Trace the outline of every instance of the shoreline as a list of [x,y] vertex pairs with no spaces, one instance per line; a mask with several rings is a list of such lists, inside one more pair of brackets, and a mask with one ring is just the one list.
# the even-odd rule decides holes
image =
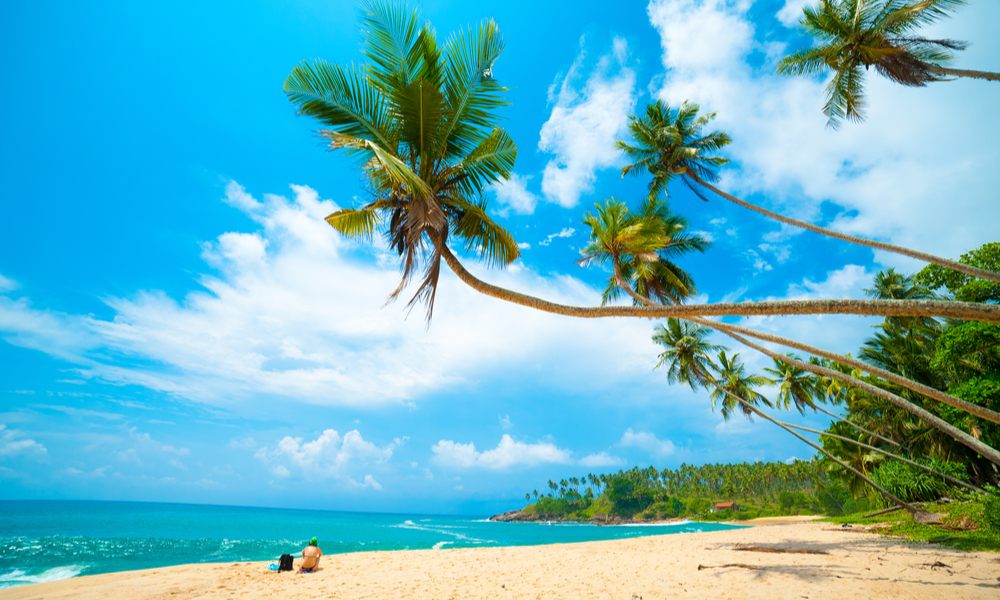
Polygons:
[[764,517],[742,521],[738,520],[720,521],[703,521],[686,518],[675,518],[663,520],[641,520],[621,517],[614,515],[602,515],[589,519],[574,519],[557,516],[540,515],[533,513],[524,513],[520,510],[513,510],[488,517],[488,521],[495,522],[554,523],[591,524],[598,526],[638,525],[659,526],[686,523],[711,523],[741,526],[751,526],[772,525],[805,522],[826,518],[826,515],[797,515],[770,517]]
[[313,598],[411,598],[419,600],[442,598],[539,598],[552,599],[663,597],[724,598],[734,599],[915,597],[928,598],[995,598],[1000,586],[1000,563],[995,553],[961,551],[883,537],[863,530],[845,530],[828,523],[798,522],[711,532],[670,534],[611,540],[552,545],[349,553],[324,556],[318,573],[307,575],[266,571],[268,562],[196,564],[80,577],[0,590],[0,599],[83,600],[246,598],[253,600],[276,597]]

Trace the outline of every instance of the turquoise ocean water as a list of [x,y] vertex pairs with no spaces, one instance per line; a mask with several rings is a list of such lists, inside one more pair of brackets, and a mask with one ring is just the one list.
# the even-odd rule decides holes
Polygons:
[[480,517],[360,513],[218,506],[112,502],[36,501],[0,501],[0,588],[94,574],[203,562],[259,561],[273,559],[283,553],[298,554],[312,535],[317,537],[324,554],[380,550],[429,549],[550,544],[615,539],[651,535],[723,530],[734,526],[711,523],[691,523],[602,527],[574,524],[496,523]]

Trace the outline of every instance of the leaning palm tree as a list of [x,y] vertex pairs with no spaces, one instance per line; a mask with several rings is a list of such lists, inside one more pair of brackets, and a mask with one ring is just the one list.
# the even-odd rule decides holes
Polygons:
[[[644,200],[637,212],[631,212],[625,204],[613,198],[597,206],[597,214],[586,214],[582,222],[591,228],[591,240],[581,252],[583,258],[577,263],[585,266],[591,264],[604,264],[609,260],[619,268],[621,276],[644,295],[654,298],[661,303],[679,304],[697,293],[693,278],[671,260],[690,252],[704,252],[711,244],[699,235],[686,233],[687,221],[671,212],[664,201],[656,198]],[[616,282],[617,274],[611,276],[602,296],[602,306],[624,295]]]
[[703,387],[708,387],[714,379],[711,359],[708,353],[721,351],[723,347],[709,343],[708,338],[711,334],[710,328],[673,318],[669,318],[666,325],[658,325],[654,330],[653,341],[665,348],[659,356],[659,361],[655,368],[666,366],[668,382],[686,384],[693,390]]
[[390,247],[402,258],[402,279],[390,300],[396,297],[417,271],[423,269],[423,279],[409,304],[424,301],[430,319],[440,270],[440,250],[453,234],[491,264],[505,265],[518,258],[518,248],[511,235],[488,217],[484,193],[492,183],[509,178],[516,156],[516,146],[504,130],[498,127],[497,109],[507,104],[501,96],[506,89],[493,76],[492,69],[504,46],[496,23],[489,19],[477,27],[454,35],[441,47],[431,26],[421,22],[418,12],[374,1],[364,4],[362,24],[367,33],[362,50],[369,62],[360,67],[335,65],[319,59],[294,67],[283,89],[300,114],[316,118],[326,127],[320,131],[332,150],[342,150],[359,161],[372,199],[362,207],[338,210],[326,220],[344,236],[369,239],[377,229],[384,234]]
[[816,7],[804,7],[800,24],[807,33],[818,40],[818,44],[785,57],[778,63],[777,72],[788,75],[801,75],[833,71],[833,76],[826,89],[827,99],[822,111],[828,118],[828,126],[836,128],[842,119],[863,121],[866,104],[863,87],[865,72],[872,68],[880,75],[902,85],[920,87],[930,82],[943,81],[947,76],[976,78],[1000,82],[1000,73],[951,69],[943,66],[953,59],[952,51],[966,49],[966,42],[944,39],[929,39],[916,36],[916,28],[936,22],[964,4],[964,0],[821,0]]
[[719,131],[705,132],[704,128],[715,118],[715,112],[698,117],[699,105],[685,101],[678,109],[672,109],[658,100],[647,106],[645,116],[629,116],[629,128],[633,142],[616,141],[616,146],[632,162],[622,168],[622,176],[647,174],[652,176],[648,188],[650,197],[655,198],[665,192],[669,183],[677,177],[700,198],[708,201],[699,189],[704,188],[738,205],[783,223],[856,244],[907,256],[974,276],[1000,282],[1000,274],[908,248],[845,234],[773,212],[729,194],[713,185],[718,179],[718,169],[728,163],[727,159],[711,155],[721,150],[731,142],[729,134]]
[[740,360],[738,353],[728,356],[724,350],[720,350],[717,357],[719,362],[713,365],[716,375],[710,397],[714,411],[717,402],[721,403],[721,413],[724,419],[728,421],[736,408],[740,409],[744,416],[751,420],[753,413],[750,407],[763,405],[773,407],[771,401],[763,395],[756,391],[757,388],[775,383],[770,378],[748,373]]
[[[816,410],[815,398],[823,393],[820,389],[821,384],[818,377],[806,370],[773,358],[774,366],[762,369],[771,375],[775,383],[779,385],[776,401],[787,410],[793,405],[803,415],[807,407]],[[789,356],[796,358],[794,354],[789,354]]]

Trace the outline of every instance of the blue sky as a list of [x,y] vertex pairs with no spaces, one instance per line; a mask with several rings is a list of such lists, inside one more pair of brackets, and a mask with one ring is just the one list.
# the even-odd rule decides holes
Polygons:
[[[99,2],[9,4],[3,7],[0,169],[4,215],[0,227],[0,498],[123,499],[362,510],[483,513],[517,507],[524,493],[554,479],[639,465],[786,459],[811,455],[807,447],[764,423],[723,422],[703,393],[667,386],[650,339],[653,323],[624,320],[584,322],[534,312],[477,295],[449,274],[443,277],[432,326],[385,299],[398,282],[397,264],[384,248],[344,241],[321,218],[364,195],[352,163],[321,148],[313,122],[295,115],[280,86],[296,62],[319,57],[341,63],[360,60],[356,7],[350,2],[178,2],[157,5]],[[1000,151],[994,142],[1000,87],[962,80],[912,90],[869,79],[870,121],[829,131],[821,113],[823,80],[774,77],[774,62],[788,50],[810,43],[793,28],[802,1],[661,0],[652,2],[423,2],[419,7],[441,36],[491,16],[499,22],[507,46],[493,73],[511,89],[505,125],[520,149],[513,179],[493,193],[493,212],[524,246],[522,259],[504,271],[474,270],[491,282],[560,301],[594,305],[607,273],[574,265],[586,240],[581,218],[597,201],[612,196],[636,203],[646,182],[621,179],[613,140],[623,138],[626,118],[657,96],[675,105],[688,98],[719,114],[715,125],[733,135],[723,186],[769,207],[841,229],[952,257],[997,237]],[[705,301],[859,296],[880,268],[918,269],[919,264],[791,231],[716,200],[704,204],[678,186],[670,205],[716,243],[710,253],[684,260]],[[1000,20],[1000,4],[978,1],[926,33],[973,42],[956,65],[995,70],[1000,44],[989,25]],[[855,317],[747,319],[746,323],[840,351],[855,351],[874,321]],[[747,363],[757,368],[769,362],[744,351]],[[790,416],[823,427],[823,418]]]

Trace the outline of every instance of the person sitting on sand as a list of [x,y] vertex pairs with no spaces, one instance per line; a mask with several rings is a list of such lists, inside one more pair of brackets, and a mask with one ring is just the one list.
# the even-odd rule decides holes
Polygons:
[[310,541],[308,546],[302,551],[303,560],[298,573],[314,573],[318,568],[319,560],[323,553],[318,547],[317,537],[313,537]]

